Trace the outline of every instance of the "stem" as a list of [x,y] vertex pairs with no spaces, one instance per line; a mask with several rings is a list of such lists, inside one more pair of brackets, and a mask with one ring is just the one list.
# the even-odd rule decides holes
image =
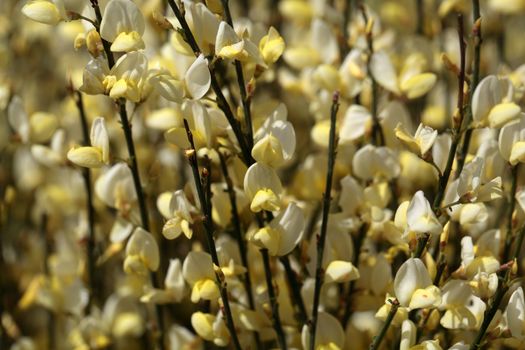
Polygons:
[[[354,244],[354,252],[355,250],[353,261],[354,266],[358,267],[359,261],[359,257],[362,244],[367,232],[368,225],[362,224],[359,230],[359,232]],[[349,285],[346,301],[345,308],[342,320],[342,324],[344,328],[345,328],[352,314],[351,303],[353,292],[354,294],[355,285],[356,281],[351,281]]]
[[[95,300],[96,301],[99,294],[99,284],[95,274],[95,232],[94,228],[95,218],[95,212],[93,204],[93,191],[91,183],[91,172],[89,168],[83,168],[82,171],[86,193],[86,203],[88,222],[87,258],[88,272],[88,284],[90,291],[90,297],[87,309],[88,311]],[[77,98],[75,100],[79,114],[82,128],[83,140],[83,146],[90,146],[90,140],[87,119],[83,103],[82,93],[78,90],[76,93]]]
[[369,345],[369,350],[374,350],[378,349],[382,342],[395,316],[400,305],[399,301],[396,299],[392,300],[390,300],[391,306],[390,312],[389,313],[382,328],[381,327],[380,333],[376,336],[374,337],[373,342]]
[[337,139],[336,138],[336,118],[339,106],[339,93],[335,92],[333,97],[330,120],[330,128],[328,152],[328,161],[326,181],[325,191],[323,195],[323,206],[321,230],[317,242],[317,255],[316,268],[315,285],[313,302],[312,315],[310,325],[310,349],[313,350],[315,347],[316,330],[321,288],[324,277],[324,273],[322,265],[327,232],[328,220],[331,198],[331,192],[333,176],[333,172],[335,163]]
[[[44,261],[44,274],[50,278],[49,274],[50,272],[48,260],[52,252],[52,241],[50,236],[47,230],[48,222],[48,216],[45,212],[41,217],[40,228],[40,232],[41,236],[44,241],[45,250]],[[56,326],[54,314],[52,310],[47,310],[47,347],[51,350],[55,348],[56,344],[56,339],[55,337],[56,331],[55,324]]]
[[[132,135],[131,125],[128,118],[124,100],[118,100],[119,112],[122,127],[125,137],[128,150],[129,160],[128,165],[131,171],[135,190],[137,195],[137,200],[139,205],[142,227],[147,231],[149,231],[149,223],[147,205],[141,183],[140,176],[134,143]],[[155,313],[154,317],[159,331],[159,335],[157,338],[157,344],[160,349],[164,349],[164,322],[162,316],[162,309],[160,305],[155,305]],[[159,282],[157,280],[156,276],[153,272],[149,275],[153,288],[160,288]]]
[[[253,130],[250,106],[251,99],[247,95],[245,80],[241,62],[238,60],[234,60],[236,75],[242,103],[247,132],[246,138],[248,143],[248,147],[250,150],[253,146]],[[226,19],[227,23],[233,28],[233,24],[228,2],[230,0],[221,0],[222,5]]]
[[[208,66],[211,78],[211,87],[216,95],[218,107],[223,111],[235,135],[241,149],[245,164],[248,166],[254,162],[245,137],[242,132],[241,128],[238,121],[234,115],[224,95],[216,78],[214,67]],[[176,4],[174,0],[168,0],[168,3],[173,11],[183,30],[185,39],[197,57],[201,52],[201,51],[185,18]]]
[[350,45],[349,42],[350,38],[349,34],[348,25],[349,24],[352,12],[352,0],[347,0],[344,2],[343,13],[343,22],[342,27],[343,43],[341,44],[340,51],[341,60],[344,60],[350,49]]
[[416,32],[419,35],[424,35],[424,19],[425,21],[424,14],[425,16],[424,9],[424,1],[422,0],[416,0],[417,19],[417,23]]
[[282,350],[286,350],[287,348],[286,338],[282,326],[279,314],[279,305],[278,300],[276,296],[273,284],[272,277],[269,254],[267,249],[261,248],[260,252],[262,256],[268,293],[270,303],[272,312],[273,327],[277,335],[279,345]]
[[[206,231],[206,238],[208,247],[214,266],[220,269],[220,264],[214,240],[214,230],[212,218],[211,193],[210,186],[210,176],[211,168],[210,163],[203,171],[202,176],[199,174],[198,161],[192,133],[186,119],[184,119],[184,125],[191,148],[185,152],[191,167],[194,180],[197,191],[200,206],[203,217],[204,227]],[[226,282],[217,269],[214,268],[216,280],[219,287],[222,302],[224,307],[223,312],[225,316],[227,326],[235,348],[238,350],[242,349],[236,332],[233,318],[229,302]],[[203,186],[203,180],[206,184],[206,190]]]
[[[469,93],[470,101],[467,111],[467,115],[464,122],[465,126],[468,126],[472,119],[472,98],[480,79],[480,68],[481,46],[482,42],[481,19],[479,0],[472,0],[473,12],[473,20],[474,26],[473,30],[474,40],[474,47],[473,70]],[[458,153],[457,170],[458,177],[460,174],[467,156],[473,131],[471,128],[467,128],[461,149]]]
[[[483,322],[478,333],[477,334],[475,340],[470,344],[469,350],[477,350],[481,347],[481,343],[485,335],[492,320],[495,315],[504,296],[509,287],[505,281],[502,287],[499,287],[496,292],[492,301],[491,307],[485,311],[484,316]],[[507,270],[506,277],[508,274],[509,270]]]
[[[114,66],[115,61],[112,53],[110,47],[111,45],[105,40],[101,38],[104,50],[106,54],[106,57],[108,61],[108,65],[110,69]],[[99,27],[102,20],[102,16],[99,5],[98,0],[90,0],[93,8],[95,12],[95,14],[97,21],[95,24],[95,27],[98,32],[101,31]]]
[[290,263],[289,256],[287,255],[279,258],[284,267],[288,282],[291,296],[291,300],[293,300],[293,305],[296,311],[295,317],[299,322],[299,324],[305,324],[307,321],[307,313],[301,293],[301,286],[298,280],[297,274],[295,272],[292,268]]
[[[461,137],[460,128],[463,123],[465,111],[464,106],[464,94],[463,89],[465,82],[465,71],[466,49],[466,44],[464,40],[464,35],[463,14],[458,14],[458,32],[460,51],[460,71],[458,75],[458,93],[457,110],[459,114],[458,118],[454,118],[454,125],[451,148],[448,155],[446,166],[439,180],[438,191],[434,200],[433,207],[436,214],[439,214],[439,208],[445,194],[446,187],[448,183],[451,173],[457,148]],[[461,170],[459,168],[456,173],[459,174]]]
[[[224,155],[219,151],[219,156],[221,168],[227,187],[231,208],[232,223],[234,227],[235,236],[237,241],[242,263],[246,269],[246,273],[243,280],[246,293],[248,297],[248,302],[251,310],[255,310],[255,304],[253,296],[252,283],[249,271],[249,262],[247,256],[246,244],[243,237],[236,200],[236,195],[232,180],[229,174]],[[258,332],[254,332],[255,341],[258,349],[262,348],[262,346]]]
[[[372,130],[371,143],[374,145],[381,146],[385,145],[385,137],[381,126],[379,121],[378,114],[378,85],[371,73],[369,77],[372,83],[371,112],[373,123]],[[372,56],[374,52],[373,45],[373,41],[372,30],[366,32],[366,36],[368,47],[369,54],[367,61],[368,70],[370,71],[370,64]],[[368,27],[369,19],[365,7],[361,5],[361,10],[364,21],[366,27]]]
[[514,237],[512,233],[513,221],[513,215],[516,203],[516,197],[518,177],[518,172],[519,164],[512,166],[511,172],[512,176],[512,182],[511,186],[510,197],[509,210],[507,219],[506,236],[505,243],[502,260],[503,262],[508,261],[508,257],[512,243]]

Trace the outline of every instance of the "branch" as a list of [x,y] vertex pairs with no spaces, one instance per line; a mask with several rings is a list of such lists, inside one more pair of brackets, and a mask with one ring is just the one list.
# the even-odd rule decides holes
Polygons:
[[310,349],[313,350],[315,347],[316,330],[320,297],[321,287],[324,279],[323,275],[324,273],[322,265],[327,232],[328,220],[331,198],[331,193],[333,177],[333,172],[335,163],[337,142],[336,135],[336,118],[339,106],[339,93],[335,92],[333,96],[330,119],[330,128],[328,152],[328,161],[326,181],[325,191],[323,197],[323,206],[321,230],[318,238],[317,247],[317,257],[316,266],[315,285],[313,301],[312,315],[310,323]]

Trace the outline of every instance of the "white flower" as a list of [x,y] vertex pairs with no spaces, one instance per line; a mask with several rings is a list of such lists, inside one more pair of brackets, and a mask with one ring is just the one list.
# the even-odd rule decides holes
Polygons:
[[109,138],[104,119],[101,117],[97,117],[93,122],[90,136],[91,146],[75,147],[69,150],[67,157],[70,161],[77,165],[89,168],[97,168],[109,163]]
[[372,117],[370,113],[367,108],[360,105],[351,105],[346,112],[339,132],[339,139],[341,143],[349,142],[354,141],[369,133],[371,129],[372,125]]
[[[320,311],[319,313],[315,333],[316,331],[315,344],[314,349],[343,349],[345,341],[345,334],[343,328],[338,320],[333,316],[326,312]],[[310,339],[309,326],[305,324],[302,329],[301,338],[302,344],[304,349],[310,349]]]
[[502,188],[501,190],[502,180],[499,176],[484,184],[482,182],[483,168],[485,163],[483,158],[475,157],[472,161],[465,166],[461,172],[457,186],[457,190],[458,198],[465,198],[472,202],[482,202],[494,200],[502,197]]
[[193,222],[191,211],[195,210],[193,206],[189,202],[183,190],[179,190],[174,192],[171,198],[169,206],[171,217],[163,226],[162,233],[167,239],[176,239],[182,232],[189,239],[191,239],[193,232],[190,226]]
[[182,271],[184,278],[192,288],[191,297],[191,301],[195,303],[201,299],[208,300],[216,300],[221,295],[215,280],[215,274],[213,269],[213,265],[211,257],[208,253],[197,251],[191,251],[186,257],[184,261]]
[[442,230],[442,227],[434,213],[428,201],[425,197],[423,191],[418,191],[413,197],[408,206],[406,215],[407,221],[407,226],[410,231],[418,233],[440,234]]
[[413,137],[407,133],[400,123],[395,130],[395,134],[399,141],[411,151],[419,156],[424,158],[431,149],[438,135],[437,130],[434,130],[430,127],[420,124]]
[[95,192],[100,199],[108,206],[114,208],[123,209],[130,205],[137,200],[136,193],[131,172],[128,166],[124,163],[118,163],[114,165],[106,172],[99,177],[95,183]]
[[522,287],[518,287],[512,294],[509,300],[508,305],[505,311],[504,316],[509,330],[512,336],[513,337],[521,341],[521,340],[525,339],[525,304],[524,293]]
[[[186,100],[182,106],[182,117],[187,120],[189,128],[192,132],[193,137],[196,148],[206,147],[211,148],[213,141],[213,137],[212,122],[210,114],[204,104],[199,101],[190,100]],[[176,145],[182,149],[185,149],[191,146],[188,140],[186,130],[184,125],[179,125],[170,129],[164,134],[167,141]]]
[[502,157],[513,165],[515,165],[521,162],[525,162],[525,116],[519,120],[506,124],[501,130],[499,136],[499,147]]
[[55,0],[51,1],[45,0],[35,0],[29,2],[23,6],[22,13],[27,17],[34,21],[50,25],[55,25],[67,18],[63,0]]
[[211,77],[210,72],[208,66],[208,62],[204,55],[200,54],[195,60],[185,73],[185,77],[184,79],[187,91],[193,99],[197,100],[203,97],[208,91],[211,85]]
[[112,99],[126,98],[133,102],[139,102],[142,97],[143,88],[146,82],[148,63],[146,56],[141,51],[134,51],[124,55],[119,58],[114,67],[110,71],[106,61],[100,57],[92,60],[88,64],[85,68],[83,74],[83,83],[80,90],[88,94],[94,95],[99,94],[108,94]]
[[106,6],[100,26],[100,36],[105,40],[111,43],[111,51],[116,52],[127,52],[143,49],[145,46],[141,36],[144,34],[145,26],[144,18],[137,6],[133,1],[125,0],[110,0]]
[[250,209],[255,212],[258,212],[262,210],[274,211],[280,209],[281,205],[279,197],[282,191],[282,186],[279,178],[273,169],[266,165],[259,163],[254,163],[246,172],[244,179],[244,190],[251,202]]
[[433,307],[438,306],[441,301],[441,297],[439,288],[433,285],[429,273],[422,261],[418,258],[410,258],[402,264],[395,277],[394,284],[395,294],[401,305],[412,309]]
[[493,128],[498,128],[519,117],[521,110],[518,106],[511,102],[511,98],[513,94],[513,90],[512,85],[508,79],[500,79],[492,74],[480,81],[476,88],[472,97],[472,107],[473,121],[482,126],[489,125]]
[[182,267],[180,259],[171,259],[169,264],[164,283],[166,289],[155,289],[153,288],[140,298],[141,302],[161,304],[176,302],[180,302],[186,294],[186,288],[184,279],[182,273]]
[[403,95],[410,99],[415,99],[428,93],[433,87],[437,80],[437,76],[432,73],[422,73],[417,70],[413,70],[409,72],[411,74],[404,74],[398,78],[397,74],[389,56],[383,51],[377,51],[373,53],[370,62],[370,69],[373,77],[381,86],[397,95]]
[[159,267],[160,261],[159,248],[153,235],[140,227],[137,227],[131,236],[126,246],[126,258],[124,262],[124,270],[128,273],[143,275],[147,275],[148,270],[151,271],[156,271]]
[[381,177],[387,179],[392,179],[399,176],[401,169],[396,154],[391,149],[384,147],[376,147],[367,143],[367,145],[358,150],[354,156],[352,163],[353,173],[358,177],[364,180],[369,180],[377,177]]
[[280,104],[274,112],[270,115],[259,129],[254,136],[254,146],[252,150],[252,155],[256,161],[274,167],[278,167],[291,159],[295,153],[296,141],[295,131],[292,124],[286,120],[286,116],[287,112],[284,104]]
[[473,299],[479,299],[478,297],[474,296],[468,282],[460,280],[450,280],[442,287],[442,301],[439,309],[445,309],[446,311],[443,315],[440,322],[442,326],[448,329],[472,329],[476,327],[477,323],[477,319],[476,317],[467,306],[474,303]]
[[293,202],[288,205],[288,207],[272,220],[269,225],[266,226],[253,233],[253,235],[248,239],[259,247],[268,249],[270,255],[277,256],[284,256],[291,252],[302,238],[302,234],[305,227],[305,220],[303,211]]
[[226,326],[225,321],[223,316],[214,316],[214,315],[201,312],[196,312],[192,314],[191,321],[192,326],[197,334],[205,340],[213,342],[215,345],[223,347],[227,346],[229,342],[230,338],[229,332]]

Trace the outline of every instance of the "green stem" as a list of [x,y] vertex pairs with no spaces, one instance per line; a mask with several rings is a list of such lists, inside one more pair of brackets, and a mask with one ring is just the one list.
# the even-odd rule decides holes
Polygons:
[[[93,204],[93,189],[91,183],[91,172],[89,168],[83,168],[82,171],[86,193],[86,203],[88,223],[87,257],[88,275],[88,281],[90,293],[89,304],[88,302],[87,310],[89,310],[92,304],[97,301],[100,290],[98,280],[95,273],[95,232],[94,228],[95,218],[95,212]],[[79,115],[82,128],[83,140],[83,146],[90,146],[90,140],[87,119],[83,103],[82,93],[77,90],[75,100]]]
[[[236,200],[236,195],[232,180],[229,173],[224,155],[219,151],[219,156],[221,168],[227,187],[231,208],[231,220],[234,228],[235,236],[237,241],[242,263],[246,270],[246,272],[243,280],[244,286],[248,299],[250,309],[255,310],[255,302],[253,296],[252,283],[249,271],[249,263],[247,255],[247,250],[242,231]],[[262,348],[262,346],[258,332],[254,332],[255,341],[258,349]]]
[[416,33],[419,35],[424,35],[424,20],[425,22],[424,14],[425,16],[424,9],[424,1],[422,0],[416,0],[416,4],[417,18],[416,16],[417,22]]
[[374,337],[373,342],[369,345],[369,350],[377,350],[381,344],[395,316],[400,305],[399,300],[395,299],[389,302],[391,302],[391,308],[389,313],[378,335]]
[[[345,308],[342,320],[343,327],[345,327],[349,320],[352,314],[352,296],[354,292],[356,281],[350,281],[349,287],[346,299]],[[358,267],[359,262],[359,258],[361,247],[367,232],[368,227],[366,224],[362,224],[354,244],[354,252],[355,250],[353,261],[354,266]]]
[[[214,230],[212,216],[210,177],[211,168],[210,163],[203,171],[203,176],[199,175],[198,161],[192,133],[186,119],[184,119],[184,124],[189,142],[191,147],[186,153],[191,167],[195,185],[196,187],[200,206],[204,221],[204,227],[206,231],[206,239],[210,255],[213,263],[216,267],[220,267],[220,264],[214,239]],[[238,338],[230,305],[228,295],[227,285],[223,277],[215,268],[215,273],[216,281],[219,287],[222,302],[224,307],[223,312],[225,316],[226,322],[234,347],[238,350],[242,349]],[[204,181],[206,185],[205,189],[203,185]]]
[[465,118],[464,99],[464,94],[463,89],[465,82],[466,49],[466,44],[464,38],[464,30],[463,17],[460,13],[458,16],[458,33],[460,52],[460,71],[458,75],[458,89],[457,110],[459,114],[458,118],[454,120],[454,125],[451,148],[449,152],[446,165],[442,175],[439,180],[438,191],[433,203],[433,208],[437,215],[439,215],[441,203],[444,197],[446,188],[450,177],[456,153],[461,137],[460,129]]
[[295,316],[301,326],[307,322],[307,313],[306,309],[301,293],[301,286],[298,280],[296,272],[292,269],[288,255],[280,257],[280,260],[284,267],[288,282],[288,286],[290,290],[291,297],[292,303],[296,311],[296,315]]
[[[223,93],[217,80],[214,68],[210,66],[208,66],[211,78],[211,87],[216,96],[218,106],[224,113],[234,133],[240,148],[244,161],[247,166],[251,165],[254,161],[250,151],[249,146],[238,121],[234,115]],[[185,39],[197,57],[202,52],[198,45],[184,16],[176,4],[174,0],[168,0],[168,3],[173,11],[183,30]]]
[[260,252],[262,256],[264,268],[269,300],[271,308],[272,313],[273,327],[277,335],[279,345],[282,350],[286,350],[287,346],[285,334],[282,326],[280,317],[279,312],[279,305],[277,297],[275,291],[273,283],[270,263],[270,259],[269,255],[268,250],[263,248]]
[[513,214],[515,209],[516,201],[516,197],[518,178],[518,172],[519,164],[512,166],[511,172],[512,180],[510,195],[509,211],[508,213],[506,231],[506,236],[504,249],[502,259],[503,263],[504,262],[508,261],[510,250],[514,237],[512,233],[513,223]]
[[313,300],[312,316],[310,322],[310,349],[313,350],[315,346],[316,330],[320,297],[324,271],[322,265],[327,232],[329,212],[330,208],[332,183],[333,181],[333,172],[335,163],[337,142],[336,135],[336,119],[339,106],[339,93],[335,92],[333,96],[330,119],[330,129],[328,151],[328,160],[325,190],[323,197],[323,205],[321,229],[317,242],[317,252],[316,267],[315,284]]
[[[251,113],[250,109],[250,105],[251,99],[247,96],[246,85],[243,71],[242,64],[239,60],[234,60],[234,64],[237,78],[237,81],[240,93],[241,101],[243,107],[243,111],[246,124],[246,131],[247,133],[246,138],[248,143],[248,147],[250,150],[253,146],[253,130]],[[227,23],[233,28],[233,23],[228,2],[228,0],[221,0],[222,5]]]
[[[112,53],[110,47],[110,43],[103,39],[101,39],[102,41],[103,47],[106,54],[106,57],[108,61],[108,65],[110,69],[114,66],[115,61]],[[90,0],[93,8],[95,12],[95,14],[97,21],[95,27],[97,31],[101,31],[100,30],[99,26],[102,21],[102,16],[99,5],[98,0]]]
[[458,153],[457,168],[456,174],[459,176],[463,168],[470,145],[473,129],[467,127],[470,123],[472,119],[472,98],[480,79],[480,71],[481,49],[482,40],[481,21],[477,21],[481,19],[480,7],[479,0],[472,0],[474,29],[473,33],[474,35],[474,47],[473,70],[469,93],[470,99],[469,106],[467,109],[467,114],[464,123],[464,127],[466,130],[461,149]]
[[[385,138],[384,133],[381,126],[378,115],[378,91],[379,87],[377,82],[371,73],[369,79],[370,77],[372,84],[371,89],[372,94],[371,99],[371,112],[373,124],[372,127],[371,144],[379,146],[385,146]],[[367,61],[368,69],[370,73],[370,64],[372,57],[374,53],[373,42],[373,36],[371,31],[366,33],[367,44],[369,53]],[[368,26],[368,22],[369,20],[368,15],[364,6],[361,6],[361,10],[362,16],[366,26]]]

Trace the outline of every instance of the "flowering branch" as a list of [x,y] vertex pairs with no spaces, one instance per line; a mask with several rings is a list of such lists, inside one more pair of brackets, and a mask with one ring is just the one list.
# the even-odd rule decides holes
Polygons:
[[[233,186],[233,183],[228,170],[225,157],[223,153],[218,151],[221,168],[227,187],[227,190],[230,202],[231,208],[232,223],[234,227],[235,237],[237,241],[242,263],[246,270],[243,281],[247,296],[250,309],[255,310],[255,304],[253,296],[252,282],[249,271],[249,263],[247,255],[247,250],[242,231],[237,204],[235,190]],[[253,332],[257,346],[257,348],[261,348],[260,338],[257,332]]]
[[[246,124],[246,138],[248,143],[248,147],[250,150],[253,146],[253,132],[252,119],[251,115],[250,106],[251,98],[247,95],[246,86],[242,65],[242,63],[238,60],[234,60],[234,64],[237,78],[237,81],[240,93],[244,116]],[[221,0],[222,5],[226,19],[227,23],[233,28],[233,23],[232,18],[229,7],[229,0]]]
[[466,130],[461,149],[458,153],[457,162],[457,170],[456,174],[459,176],[464,165],[468,152],[473,131],[473,129],[468,127],[469,123],[471,122],[473,113],[472,110],[472,102],[473,96],[480,79],[480,70],[481,50],[482,38],[480,5],[479,0],[472,0],[474,28],[473,26],[474,44],[474,52],[473,65],[472,80],[470,86],[470,95],[469,93],[470,101],[469,106],[467,109],[467,115],[464,122],[464,127]]
[[[88,309],[93,302],[97,300],[97,295],[99,295],[99,286],[95,271],[95,244],[96,246],[94,225],[95,221],[95,212],[93,204],[93,189],[91,183],[91,172],[89,168],[82,168],[82,172],[86,193],[86,204],[88,224],[87,255],[88,275],[88,279],[90,290],[90,297],[88,307]],[[84,146],[90,146],[89,130],[83,102],[82,92],[77,91],[75,101],[78,110],[82,128],[83,142]]]
[[[185,152],[192,170],[194,181],[197,191],[200,206],[203,217],[204,227],[206,231],[206,238],[209,252],[211,256],[214,266],[214,270],[217,284],[219,288],[222,302],[224,307],[224,312],[228,329],[235,349],[242,349],[236,332],[231,308],[229,303],[227,285],[223,275],[220,271],[220,264],[214,239],[214,230],[212,218],[212,209],[209,185],[209,180],[211,169],[209,164],[202,172],[202,179],[199,172],[197,156],[193,136],[188,123],[184,118],[184,123],[190,148]],[[204,180],[207,185],[206,190],[203,185]]]
[[[253,163],[253,161],[247,141],[242,132],[241,128],[230,107],[224,95],[216,78],[214,69],[212,66],[208,66],[211,78],[211,86],[216,96],[218,106],[224,113],[235,135],[241,149],[244,162],[249,166]],[[201,53],[200,49],[183,14],[173,0],[168,0],[169,5],[173,11],[182,28],[185,39],[197,57]]]
[[264,268],[268,294],[269,300],[271,306],[272,318],[273,327],[277,334],[277,338],[279,345],[282,350],[286,350],[287,346],[286,339],[282,325],[279,313],[279,305],[277,297],[275,291],[273,282],[272,277],[269,254],[267,249],[263,248],[259,250],[262,256]]
[[336,119],[339,106],[339,93],[335,92],[333,96],[330,119],[330,127],[328,151],[328,163],[325,190],[323,196],[323,205],[321,229],[317,241],[317,252],[316,267],[315,284],[313,300],[312,314],[309,327],[310,333],[310,350],[315,349],[315,342],[317,322],[321,288],[324,279],[322,274],[324,274],[322,265],[327,232],[329,211],[330,209],[332,183],[333,179],[333,172],[335,163],[337,142],[336,135]]
[[465,80],[466,44],[464,38],[464,33],[463,14],[458,14],[458,32],[460,52],[460,70],[458,76],[458,87],[457,114],[454,114],[453,120],[454,124],[451,148],[449,152],[445,168],[442,175],[439,179],[438,191],[434,200],[433,207],[437,215],[439,215],[439,209],[445,194],[446,187],[448,183],[451,173],[457,148],[461,137],[460,129],[464,119],[464,91],[463,91]]
[[511,167],[511,181],[510,199],[508,215],[507,219],[506,234],[505,244],[502,257],[502,261],[507,261],[513,239],[515,238],[512,232],[513,224],[513,216],[516,204],[516,197],[518,178],[519,163]]

